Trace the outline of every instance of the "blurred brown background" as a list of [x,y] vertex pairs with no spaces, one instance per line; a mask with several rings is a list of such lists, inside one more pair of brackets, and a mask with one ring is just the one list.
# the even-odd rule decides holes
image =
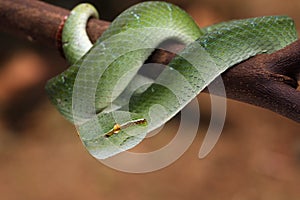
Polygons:
[[[43,89],[47,79],[59,73],[67,67],[65,62],[54,49],[25,42],[9,35],[1,34],[0,59],[0,199],[7,200],[19,199],[26,200],[37,199],[41,200],[52,199],[62,200],[69,199],[105,199],[109,200],[120,199],[166,199],[251,200],[296,200],[300,199],[300,125],[292,121],[266,110],[241,103],[228,100],[227,119],[221,137],[213,151],[203,160],[198,160],[198,152],[209,123],[209,97],[205,94],[201,94],[199,98],[201,109],[201,121],[198,135],[193,144],[183,156],[169,167],[152,173],[136,175],[119,172],[106,167],[90,156],[85,150],[78,137],[74,126],[65,120],[48,101]],[[226,20],[266,15],[288,15],[295,19],[299,33],[300,29],[300,1],[296,0],[222,0],[173,0],[172,2],[180,6],[193,16],[200,26],[206,26],[210,24]],[[102,19],[111,20],[123,10],[140,1],[136,0],[117,0],[107,1],[91,1],[98,7]],[[178,121],[172,119],[163,130],[164,134],[160,134],[143,142],[137,149],[145,151],[152,150],[167,143],[172,137]],[[82,1],[52,1],[47,2],[68,8],[72,7]]]

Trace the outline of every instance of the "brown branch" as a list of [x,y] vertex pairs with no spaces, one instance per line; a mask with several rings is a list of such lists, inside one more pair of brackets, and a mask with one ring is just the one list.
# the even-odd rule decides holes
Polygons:
[[[270,55],[258,55],[233,67],[222,74],[222,76],[226,89],[227,97],[233,99],[265,108],[273,111],[300,123],[300,92],[296,88],[298,87],[297,78],[300,72],[300,40],[299,40],[285,48]],[[60,25],[66,15],[70,12],[61,8],[38,1],[30,0],[0,0],[0,30],[24,37],[32,41],[43,43],[50,46],[56,46],[59,35]],[[89,21],[87,29],[90,37],[94,42],[110,24],[108,22],[93,19]],[[158,49],[149,59],[149,61],[159,63],[168,63],[175,55]],[[174,45],[172,49],[181,48],[181,45]]]

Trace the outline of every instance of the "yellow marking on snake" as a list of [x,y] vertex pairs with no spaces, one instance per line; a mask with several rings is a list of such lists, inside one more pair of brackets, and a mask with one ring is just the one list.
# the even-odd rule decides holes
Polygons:
[[147,123],[146,119],[136,119],[138,120],[133,120],[122,125],[121,125],[117,123],[114,125],[113,129],[104,135],[107,138],[111,137],[113,135],[118,133],[123,129],[125,129],[132,126],[137,125],[145,124]]

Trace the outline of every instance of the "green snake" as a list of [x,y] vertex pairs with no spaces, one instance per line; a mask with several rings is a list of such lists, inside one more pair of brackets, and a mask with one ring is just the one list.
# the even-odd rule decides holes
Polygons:
[[[80,4],[72,10],[64,26],[62,38],[64,53],[71,66],[64,72],[48,81],[46,90],[51,101],[58,109],[60,113],[77,126],[81,140],[90,153],[97,158],[102,159],[109,157],[133,147],[141,142],[147,133],[161,126],[169,120],[202,91],[207,85],[228,68],[258,54],[274,52],[297,40],[297,33],[292,19],[285,16],[270,16],[224,22],[200,29],[189,15],[177,6],[169,3],[152,1],[138,4],[131,7],[119,15],[102,35],[95,44],[91,44],[85,30],[87,21],[91,16],[98,17],[96,9],[89,4]],[[176,40],[187,46],[164,68],[157,78],[151,79],[138,73],[139,69],[155,48],[164,41],[170,39]]]

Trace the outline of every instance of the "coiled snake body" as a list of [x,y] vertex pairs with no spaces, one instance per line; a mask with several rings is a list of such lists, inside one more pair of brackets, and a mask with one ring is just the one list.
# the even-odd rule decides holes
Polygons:
[[[72,65],[66,71],[50,80],[47,84],[46,89],[51,101],[66,118],[78,126],[80,136],[84,144],[91,154],[100,159],[106,158],[133,147],[139,143],[146,135],[150,131],[162,125],[175,115],[215,78],[230,67],[252,56],[263,53],[271,53],[284,47],[298,39],[292,18],[282,16],[272,16],[225,22],[200,29],[188,14],[175,5],[163,2],[144,2],[131,7],[117,17],[94,45],[90,43],[85,31],[87,19],[91,16],[97,17],[98,15],[95,9],[89,4],[82,4],[73,9],[64,27],[63,36],[64,51],[67,59]],[[176,56],[156,79],[152,80],[137,73],[154,48],[167,39],[175,39],[185,44],[186,48]]]

